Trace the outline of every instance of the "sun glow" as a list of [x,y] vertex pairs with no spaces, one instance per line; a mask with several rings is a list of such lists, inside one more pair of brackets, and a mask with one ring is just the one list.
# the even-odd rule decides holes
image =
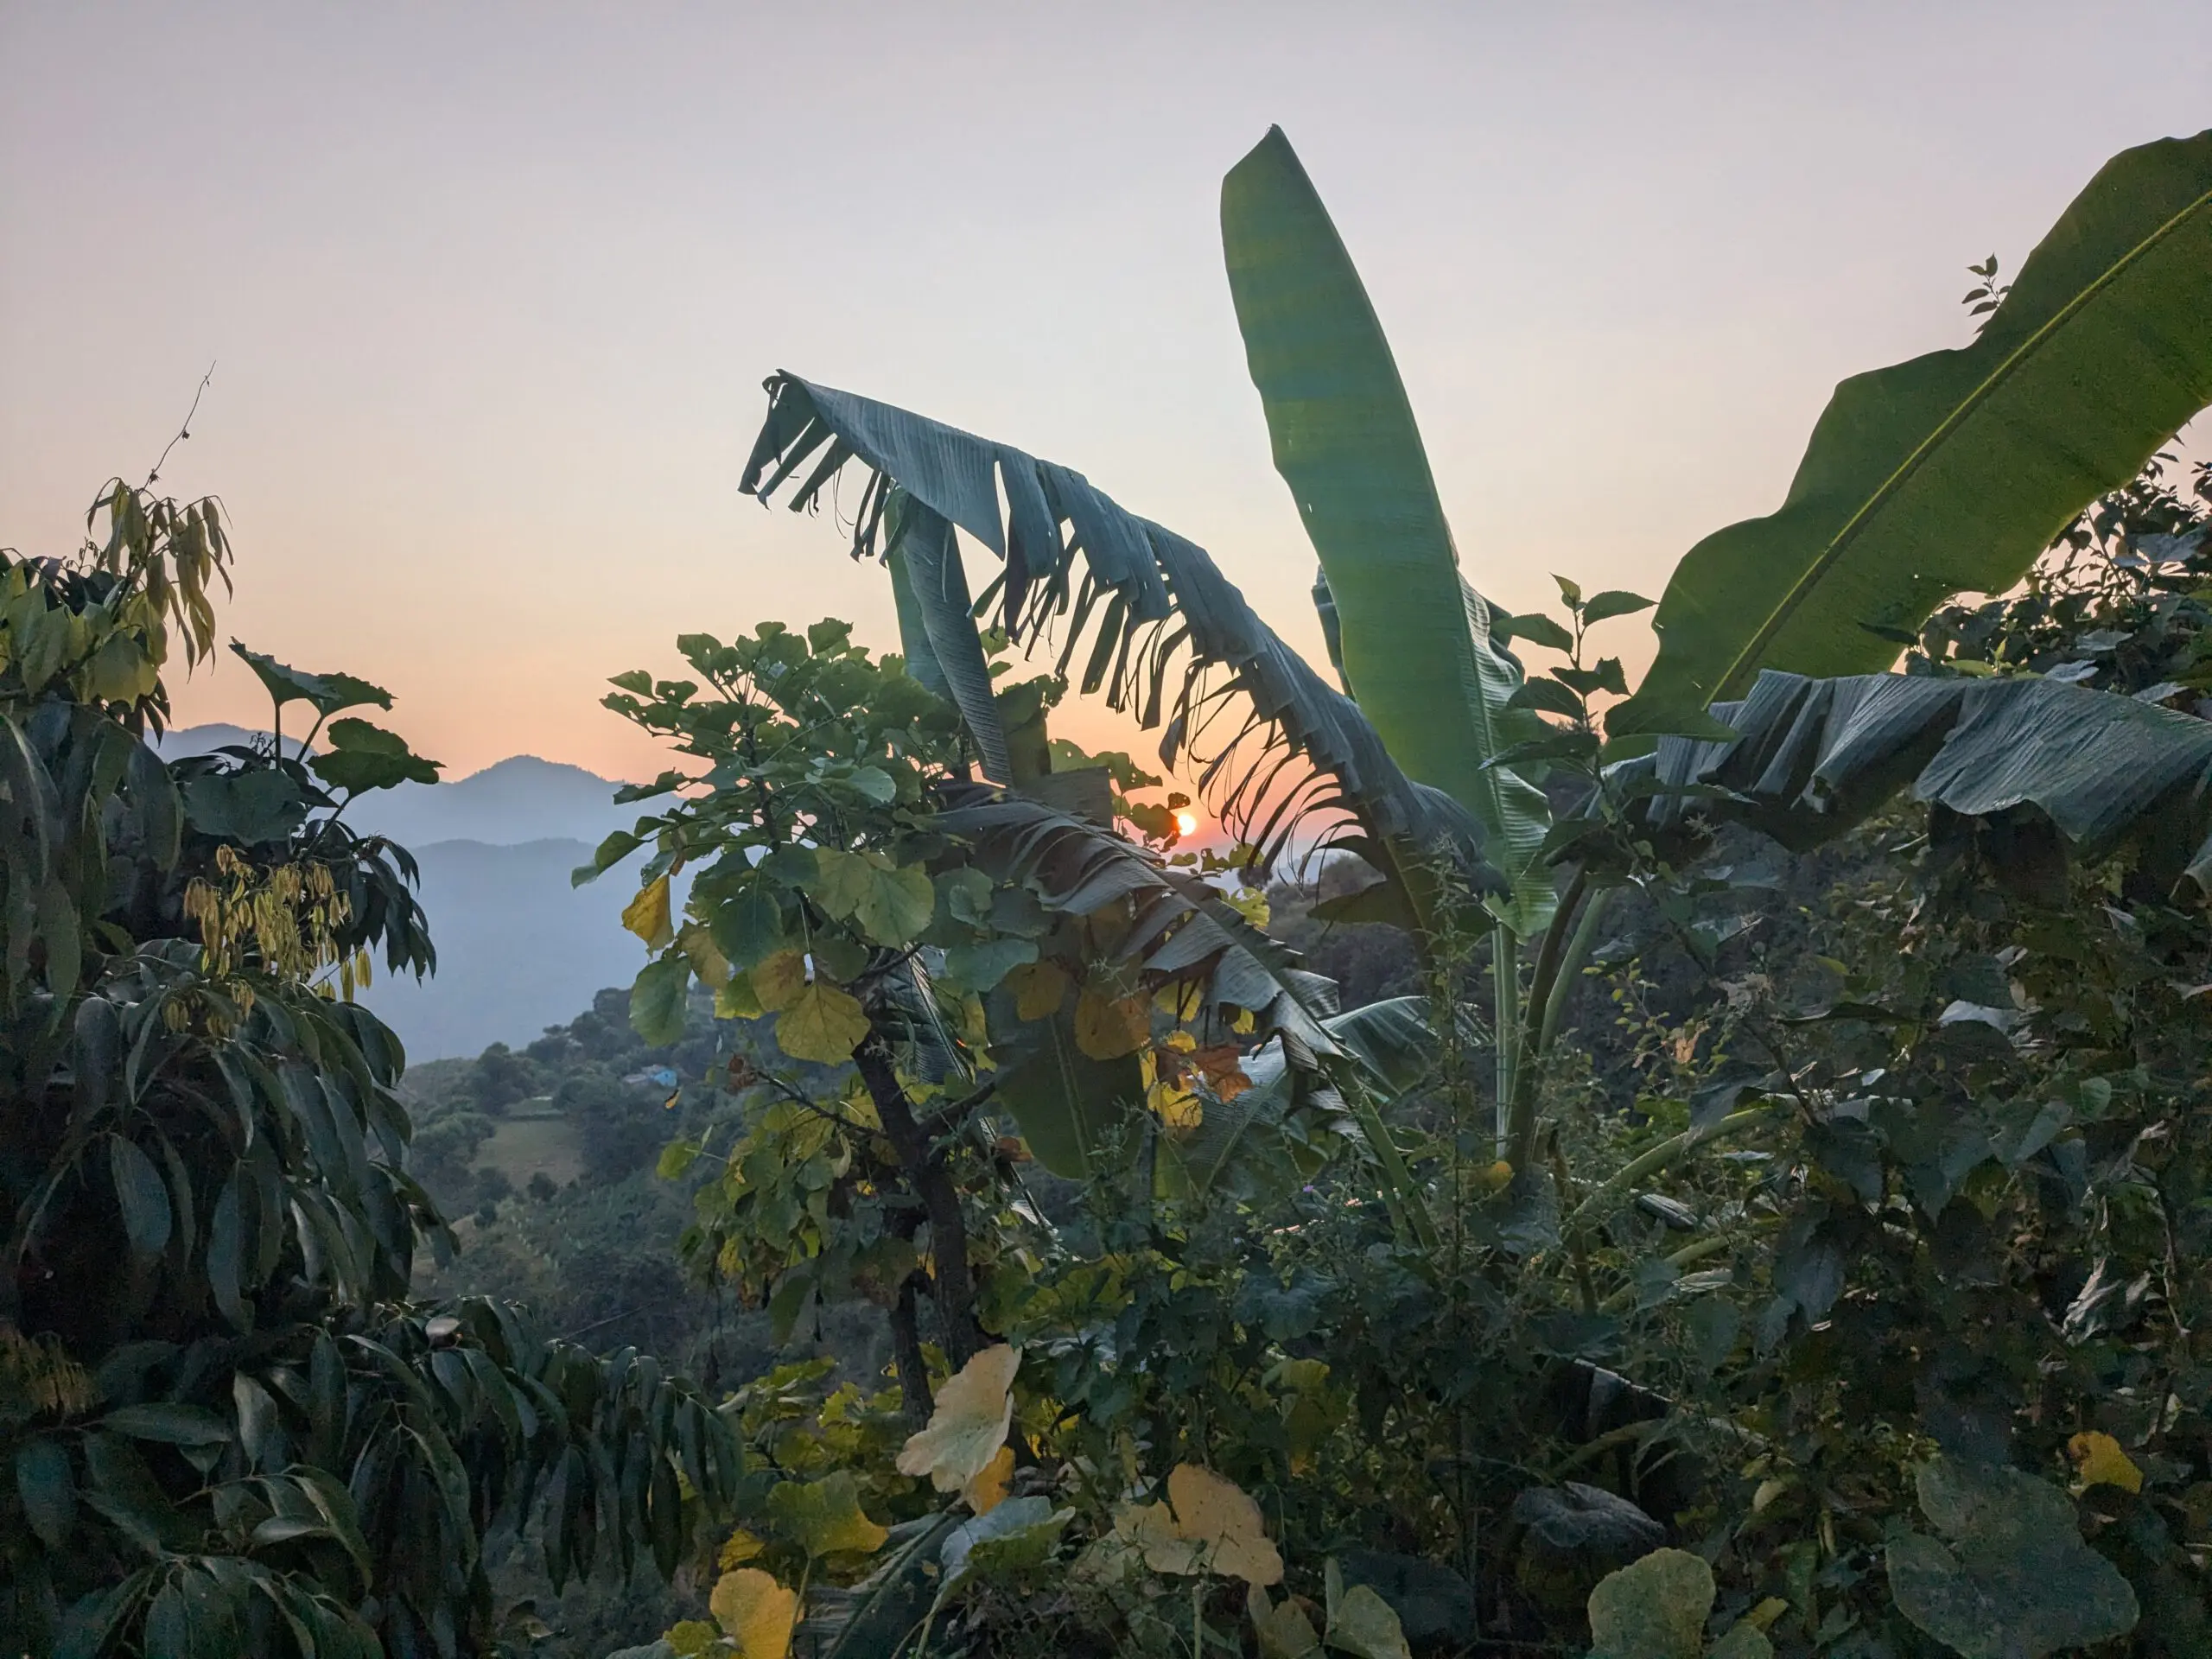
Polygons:
[[1193,835],[1198,828],[1200,821],[1197,815],[1186,810],[1176,812],[1175,821],[1179,832],[1184,836]]

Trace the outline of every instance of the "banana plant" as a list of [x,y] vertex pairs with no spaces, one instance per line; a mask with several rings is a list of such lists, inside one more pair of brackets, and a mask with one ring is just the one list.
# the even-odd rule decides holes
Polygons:
[[[1273,856],[1317,813],[1340,815],[1335,842],[1364,856],[1383,877],[1357,913],[1395,916],[1433,935],[1449,888],[1479,890],[1491,924],[1500,1152],[1517,1166],[1535,1149],[1536,1069],[1607,895],[1603,878],[1575,863],[1541,785],[1552,758],[1626,761],[1645,754],[1643,786],[1682,789],[1718,765],[1769,670],[1801,676],[1881,675],[1906,633],[1953,594],[2009,587],[2075,514],[2127,480],[2212,398],[2212,132],[2140,145],[2106,164],[2034,251],[1974,343],[1844,381],[1816,428],[1783,509],[1710,536],[1682,560],[1658,605],[1659,658],[1641,687],[1609,710],[1600,749],[1588,696],[1628,690],[1614,664],[1527,681],[1510,640],[1578,644],[1588,623],[1643,608],[1636,595],[1564,590],[1577,627],[1502,614],[1466,580],[1395,359],[1351,259],[1288,140],[1274,128],[1225,178],[1220,212],[1230,289],[1274,454],[1322,565],[1314,592],[1343,693],[1289,652],[1194,544],[1115,504],[1076,472],[917,416],[781,373],[741,487],[766,500],[812,461],[789,502],[804,508],[854,459],[868,469],[853,550],[890,555],[909,656],[926,644],[989,772],[1009,766],[974,641],[980,613],[1032,649],[1054,639],[1061,670],[1164,734],[1163,760],[1192,760],[1224,821]],[[2006,729],[2011,767],[2056,765],[2089,728],[2053,725],[2023,699]],[[1004,562],[1004,575],[971,602],[951,531],[957,526]],[[1565,691],[1579,718],[1568,731],[1540,718]],[[2031,798],[1998,781],[1965,796],[2000,804]],[[1917,774],[1902,764],[1884,773],[1893,789]]]

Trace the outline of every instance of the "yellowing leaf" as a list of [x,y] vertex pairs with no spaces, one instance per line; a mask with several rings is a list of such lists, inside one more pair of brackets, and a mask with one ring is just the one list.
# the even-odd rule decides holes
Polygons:
[[719,990],[731,980],[731,966],[713,940],[708,928],[696,922],[687,924],[676,936],[696,976],[712,988]]
[[726,1636],[736,1643],[741,1659],[788,1659],[799,1598],[764,1570],[745,1567],[720,1578],[710,1596],[709,1607]]
[[1075,1015],[1075,1036],[1079,1051],[1091,1058],[1103,1060],[1124,1057],[1146,1046],[1149,1032],[1150,999],[1141,995],[1113,999],[1086,988],[1078,1000]]
[[1014,1465],[1014,1452],[1011,1446],[1001,1446],[988,1465],[963,1487],[963,1497],[977,1516],[988,1514],[1007,1498]]
[[747,1020],[759,1019],[766,1012],[760,1004],[749,974],[734,974],[715,992],[715,1012],[717,1018]]
[[1319,1659],[1323,1646],[1310,1618],[1294,1599],[1286,1599],[1280,1605],[1271,1605],[1264,1587],[1252,1586],[1248,1605],[1262,1659]]
[[766,1548],[761,1540],[749,1530],[741,1527],[733,1532],[720,1550],[717,1560],[719,1567],[726,1571],[734,1569],[759,1556]]
[[978,1352],[938,1392],[928,1427],[907,1439],[896,1461],[899,1472],[912,1477],[929,1476],[936,1491],[960,1491],[990,1465],[1005,1442],[1012,1415],[1011,1384],[1019,1368],[1020,1350],[999,1344]]
[[785,1482],[770,1490],[766,1506],[778,1530],[799,1544],[811,1559],[840,1554],[869,1554],[880,1548],[888,1536],[887,1530],[869,1518],[860,1505],[856,1477],[850,1470],[842,1470],[822,1479],[806,1483]]
[[1205,1573],[1241,1579],[1257,1587],[1281,1582],[1284,1569],[1275,1545],[1267,1536],[1257,1503],[1234,1484],[1211,1471],[1185,1462],[1169,1473],[1167,1503],[1128,1506],[1116,1516],[1116,1534],[1142,1552],[1146,1564],[1158,1573],[1187,1575]]
[[1160,1082],[1153,1084],[1147,1091],[1147,1104],[1166,1128],[1179,1134],[1192,1131],[1200,1127],[1204,1120],[1204,1104],[1193,1092],[1169,1083]]
[[2113,1436],[2099,1431],[2090,1431],[2075,1434],[2067,1444],[2069,1455],[2075,1465],[2082,1486],[2109,1485],[2136,1494],[2142,1491],[2143,1475]]
[[846,1061],[870,1031],[868,1020],[858,1001],[837,986],[818,981],[804,986],[780,1014],[775,1033],[779,1046],[787,1057],[834,1065]]
[[804,957],[796,949],[777,951],[765,958],[750,971],[752,991],[763,1012],[779,1012],[791,1005],[808,985]]
[[1064,1002],[1070,979],[1065,969],[1052,961],[1045,960],[1016,966],[1003,982],[1014,993],[1017,1018],[1027,1022],[1046,1019],[1057,1013]]
[[621,913],[623,925],[643,940],[649,950],[658,950],[671,943],[674,938],[670,900],[670,877],[664,874],[642,889]]

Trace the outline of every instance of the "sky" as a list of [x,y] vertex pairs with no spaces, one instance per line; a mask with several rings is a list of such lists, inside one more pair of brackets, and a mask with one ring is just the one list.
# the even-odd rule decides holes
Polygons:
[[[1469,575],[1509,610],[1550,602],[1552,572],[1657,595],[1679,554],[1712,529],[1777,505],[1814,420],[1839,378],[1967,339],[1965,265],[1995,251],[2012,270],[2105,158],[2128,145],[2212,125],[2212,43],[2200,0],[2129,4],[1106,4],[137,6],[0,3],[0,546],[67,553],[104,479],[145,476],[213,363],[213,378],[160,487],[224,498],[238,556],[226,631],[298,666],[363,675],[397,695],[391,722],[458,777],[519,752],[634,778],[661,770],[654,743],[596,706],[611,673],[677,668],[673,637],[838,615],[894,646],[888,587],[825,520],[762,509],[734,488],[777,368],[903,404],[1078,468],[1126,505],[1204,543],[1281,632],[1319,660],[1306,547],[1246,372],[1218,249],[1218,180],[1274,122],[1283,125],[1332,209],[1391,337]],[[257,687],[237,664],[175,687],[179,721],[266,720]],[[1649,653],[1640,622],[1610,624],[1632,666]],[[1057,728],[1094,743],[1122,735],[1093,713]]]

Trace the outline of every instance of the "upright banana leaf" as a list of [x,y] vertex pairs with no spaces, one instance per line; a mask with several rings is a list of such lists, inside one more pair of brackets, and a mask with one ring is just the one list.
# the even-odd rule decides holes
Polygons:
[[1676,569],[1656,615],[1659,655],[1636,696],[1611,712],[1611,735],[1698,730],[1698,712],[1713,700],[1743,698],[1764,668],[1827,677],[1881,671],[1895,658],[1895,631],[1915,628],[1952,594],[2006,590],[2071,518],[2101,493],[2121,486],[2212,398],[2212,131],[2125,150],[2099,171],[2023,266],[2011,292],[1971,346],[1935,353],[1841,383],[1818,424],[1783,506],[1774,515],[1725,528],[1693,548]]
[[1551,880],[1537,861],[1551,818],[1543,792],[1510,769],[1484,767],[1490,757],[1542,731],[1534,712],[1506,706],[1522,679],[1519,664],[1491,640],[1491,606],[1465,582],[1414,416],[1386,337],[1350,255],[1290,143],[1278,126],[1226,176],[1220,219],[1230,287],[1252,378],[1264,404],[1276,468],[1288,486],[1324,569],[1332,652],[1351,694],[1406,772],[1452,795],[1483,825],[1494,863],[1512,887],[1493,906],[1517,935],[1540,931],[1554,906]]
[[[1407,778],[1363,713],[1274,633],[1197,545],[1122,508],[1072,470],[891,406],[779,373],[766,383],[772,403],[740,486],[766,501],[819,451],[821,457],[789,502],[805,508],[851,459],[870,470],[855,523],[855,556],[909,552],[932,519],[899,506],[906,500],[972,536],[1006,563],[995,597],[996,620],[1030,648],[1057,633],[1062,672],[1090,635],[1079,683],[1152,728],[1166,723],[1160,753],[1170,766],[1191,757],[1214,809],[1271,859],[1312,819],[1355,820],[1362,835],[1344,840],[1391,874],[1409,859],[1450,856],[1489,889],[1503,884],[1484,861],[1484,829],[1449,795]],[[984,678],[957,671],[960,660],[981,661],[972,615],[963,617],[949,568],[936,589],[910,564],[906,611],[925,623],[940,677],[976,737],[987,768],[997,769],[988,735],[997,721]],[[1224,722],[1233,728],[1217,747],[1209,737]],[[1180,672],[1173,703],[1166,702],[1169,676]]]
[[[1796,849],[1839,836],[1908,786],[1916,798],[1967,817],[1989,819],[2032,807],[2082,855],[2097,857],[2133,840],[2154,865],[2212,889],[2212,723],[2117,694],[2038,678],[1988,680],[1876,674],[1823,680],[1767,671],[1740,704],[1716,704],[1713,712],[1741,734],[1728,741],[1662,737],[1655,753],[1614,767],[1616,783],[1654,787],[1649,821],[1662,830],[1694,816],[1741,818]],[[1729,798],[1685,797],[1685,786],[1719,786]]]

